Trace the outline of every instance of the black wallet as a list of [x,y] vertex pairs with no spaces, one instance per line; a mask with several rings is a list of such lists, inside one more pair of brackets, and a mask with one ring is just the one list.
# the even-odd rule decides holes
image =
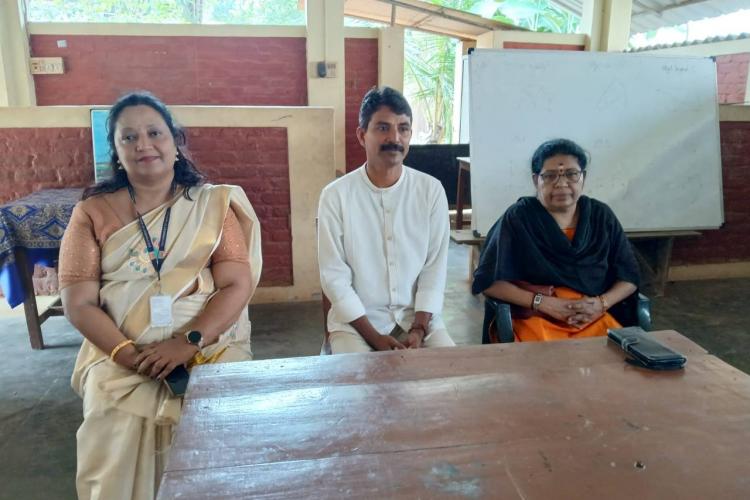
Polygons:
[[640,327],[627,327],[618,329],[608,329],[608,338],[618,344],[631,357],[625,360],[632,364],[654,370],[674,370],[682,368],[687,359],[681,354],[663,345],[657,341]]

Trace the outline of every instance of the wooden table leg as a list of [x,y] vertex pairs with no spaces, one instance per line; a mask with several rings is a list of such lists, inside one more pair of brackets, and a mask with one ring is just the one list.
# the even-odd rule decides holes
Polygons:
[[455,228],[459,230],[463,228],[463,171],[459,162],[457,182],[456,205],[456,226]]
[[472,283],[473,279],[474,272],[478,264],[479,259],[481,252],[481,247],[477,245],[469,247],[471,248],[470,252],[469,261],[469,282]]
[[666,284],[668,277],[671,260],[671,255],[674,237],[664,237],[643,239],[634,241],[631,241],[633,250],[638,261],[641,274],[642,286],[646,287],[648,294],[655,296],[663,296],[665,291]]
[[658,244],[656,252],[656,264],[654,280],[654,290],[656,296],[663,296],[667,282],[671,260],[671,255],[674,237],[667,237],[657,240]]
[[43,338],[41,328],[32,277],[33,275],[29,268],[28,261],[24,249],[15,247],[14,252],[17,266],[25,294],[24,305],[24,309],[31,347],[36,350],[44,348]]

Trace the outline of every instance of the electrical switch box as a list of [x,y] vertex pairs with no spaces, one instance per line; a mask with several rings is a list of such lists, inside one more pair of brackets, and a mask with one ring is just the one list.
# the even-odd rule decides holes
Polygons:
[[62,57],[31,57],[30,60],[31,73],[39,75],[46,74],[64,74],[64,65]]

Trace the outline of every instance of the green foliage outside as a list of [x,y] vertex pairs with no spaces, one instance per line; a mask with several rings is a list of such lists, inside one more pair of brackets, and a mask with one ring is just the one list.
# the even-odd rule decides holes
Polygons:
[[28,19],[33,22],[107,22],[130,23],[184,23],[282,25],[305,25],[305,12],[298,9],[298,0],[107,0],[26,0]]
[[406,30],[404,46],[404,93],[411,104],[415,114],[422,114],[427,126],[429,134],[427,138],[414,137],[418,142],[433,143],[451,143],[455,64],[457,39],[445,36],[434,35],[413,30]]
[[[574,33],[580,23],[580,18],[562,8],[548,0],[476,0],[469,2],[461,2],[474,4],[467,9],[462,9],[485,17],[513,24],[537,32]],[[429,0],[433,3],[447,6],[443,0]]]
[[[416,109],[423,113],[428,126],[429,135],[425,142],[430,143],[451,143],[454,89],[455,60],[457,40],[453,38],[411,30],[407,30],[405,36],[405,94]],[[433,4],[473,13],[489,18],[523,27],[533,31],[565,33],[574,33],[580,22],[580,18],[554,5],[548,0],[428,0]]]

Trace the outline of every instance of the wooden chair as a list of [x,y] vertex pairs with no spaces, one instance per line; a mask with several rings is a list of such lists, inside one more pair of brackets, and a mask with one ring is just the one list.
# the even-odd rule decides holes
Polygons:
[[322,293],[322,300],[323,322],[323,331],[324,329],[323,342],[321,348],[320,355],[331,355],[332,353],[330,344],[329,339],[329,332],[327,326],[327,319],[328,313],[331,307],[330,301],[324,293]]
[[[485,313],[483,326],[482,339],[482,344],[515,342],[515,336],[513,331],[511,305],[497,299],[485,297]],[[646,331],[651,331],[651,316],[650,299],[644,295],[637,292],[610,308],[609,312],[622,326],[639,326]]]
[[[328,355],[332,354],[329,339],[329,332],[327,326],[327,319],[328,313],[331,307],[331,302],[327,297],[324,292],[321,291],[322,299],[323,325],[324,334],[323,338],[323,342],[321,348],[320,355]],[[316,239],[318,235],[318,217],[315,217],[315,223]]]

